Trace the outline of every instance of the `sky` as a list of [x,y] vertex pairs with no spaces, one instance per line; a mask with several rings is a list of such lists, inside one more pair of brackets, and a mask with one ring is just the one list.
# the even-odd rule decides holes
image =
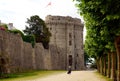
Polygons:
[[[44,20],[47,15],[53,15],[66,16],[70,16],[74,18],[81,18],[79,14],[78,13],[77,8],[75,6],[75,2],[74,4],[73,0],[0,0],[0,18],[1,22],[9,24],[7,23],[13,23],[13,26],[18,29],[20,30],[24,30],[25,28],[26,22],[28,17],[29,18],[31,17],[29,16],[37,15]],[[47,4],[52,3],[49,5]]]

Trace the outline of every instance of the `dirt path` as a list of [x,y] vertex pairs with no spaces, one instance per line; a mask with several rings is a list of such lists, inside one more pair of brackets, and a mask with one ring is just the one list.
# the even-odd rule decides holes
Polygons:
[[105,81],[105,80],[101,78],[97,75],[96,76],[95,71],[72,71],[72,73],[70,74],[63,73],[61,74],[53,75],[43,78],[39,78],[33,81]]

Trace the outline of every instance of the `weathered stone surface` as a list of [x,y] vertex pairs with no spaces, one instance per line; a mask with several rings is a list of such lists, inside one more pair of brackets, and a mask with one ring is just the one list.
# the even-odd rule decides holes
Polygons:
[[23,47],[22,54],[23,52],[22,64],[24,69],[27,70],[32,70],[33,68],[33,59],[32,52],[33,54],[32,45],[29,43],[23,42]]
[[50,49],[51,59],[51,63],[52,69],[57,70],[65,70],[66,68],[66,57],[65,50],[63,49],[61,49],[56,46],[50,45]]
[[[42,70],[40,69],[47,70],[65,70],[68,68],[69,62],[69,56],[71,55],[73,59],[72,62],[72,69],[75,70],[80,70],[84,69],[84,60],[83,41],[83,24],[81,24],[81,20],[79,19],[69,17],[53,16],[47,16],[45,21],[47,26],[51,32],[52,34],[50,41],[50,45],[48,50],[44,49],[41,43],[36,43],[35,47],[33,49],[31,45],[31,44],[24,42],[23,41],[20,35],[16,35],[8,32],[2,31],[0,29],[0,67],[1,65],[2,59],[4,59],[5,63],[4,62],[5,71],[6,73],[13,72],[20,72],[30,70]],[[8,58],[8,62],[7,60]],[[7,69],[8,68],[10,69]]]
[[34,48],[35,48],[35,56],[36,68],[37,70],[46,68],[43,66],[45,66],[44,63],[44,49],[41,43],[37,43],[39,44],[36,44]]
[[[50,44],[54,46],[54,48],[52,49],[50,49],[52,57],[56,58],[55,59],[55,63],[54,61],[52,62],[54,66],[55,69],[55,66],[58,70],[58,66],[60,70],[61,69],[60,66],[63,65],[64,69],[67,69],[69,62],[68,64],[69,57],[68,59],[69,55],[72,55],[73,60],[72,61],[72,69],[76,70],[80,70],[84,68],[84,59],[83,42],[83,27],[84,25],[82,24],[80,19],[74,18],[67,16],[68,17],[58,16],[54,16],[48,15],[50,16],[47,16],[45,21],[47,26],[51,32],[52,34],[50,41]],[[62,51],[59,50],[63,49],[62,50]],[[55,56],[53,55],[54,53],[55,55]],[[62,59],[64,60],[61,60]]]

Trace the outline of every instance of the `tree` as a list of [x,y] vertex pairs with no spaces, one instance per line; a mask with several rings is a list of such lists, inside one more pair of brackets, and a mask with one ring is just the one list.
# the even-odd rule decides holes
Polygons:
[[26,35],[24,36],[23,37],[23,41],[26,42],[33,44],[32,45],[33,48],[35,45],[35,37],[32,35]]
[[27,17],[27,22],[25,22],[29,25],[25,27],[27,28],[26,29],[22,31],[27,35],[34,35],[36,40],[36,42],[41,42],[43,44],[44,48],[48,49],[47,48],[49,47],[48,43],[49,44],[51,34],[46,26],[44,21],[37,15],[33,15],[35,16],[31,16],[29,20]]
[[[95,56],[99,58],[104,56],[102,55],[105,54],[106,54],[110,52],[116,52],[114,43],[116,36],[120,35],[120,14],[119,16],[120,12],[120,0],[75,0],[73,1],[77,1],[77,7],[80,13],[83,17],[85,22],[85,24],[87,31],[87,38],[85,42],[86,43],[85,45],[86,51]],[[118,62],[118,81],[120,81],[120,59]],[[114,67],[114,66],[115,65],[111,66]],[[119,53],[118,56],[119,58]]]

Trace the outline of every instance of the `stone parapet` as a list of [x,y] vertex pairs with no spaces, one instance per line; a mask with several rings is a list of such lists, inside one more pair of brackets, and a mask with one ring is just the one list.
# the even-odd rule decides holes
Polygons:
[[50,24],[66,24],[70,25],[73,24],[74,25],[78,25],[83,26],[83,24],[82,24],[80,19],[76,18],[73,18],[69,16],[64,17],[62,16],[54,16],[48,15],[46,18],[45,23]]

